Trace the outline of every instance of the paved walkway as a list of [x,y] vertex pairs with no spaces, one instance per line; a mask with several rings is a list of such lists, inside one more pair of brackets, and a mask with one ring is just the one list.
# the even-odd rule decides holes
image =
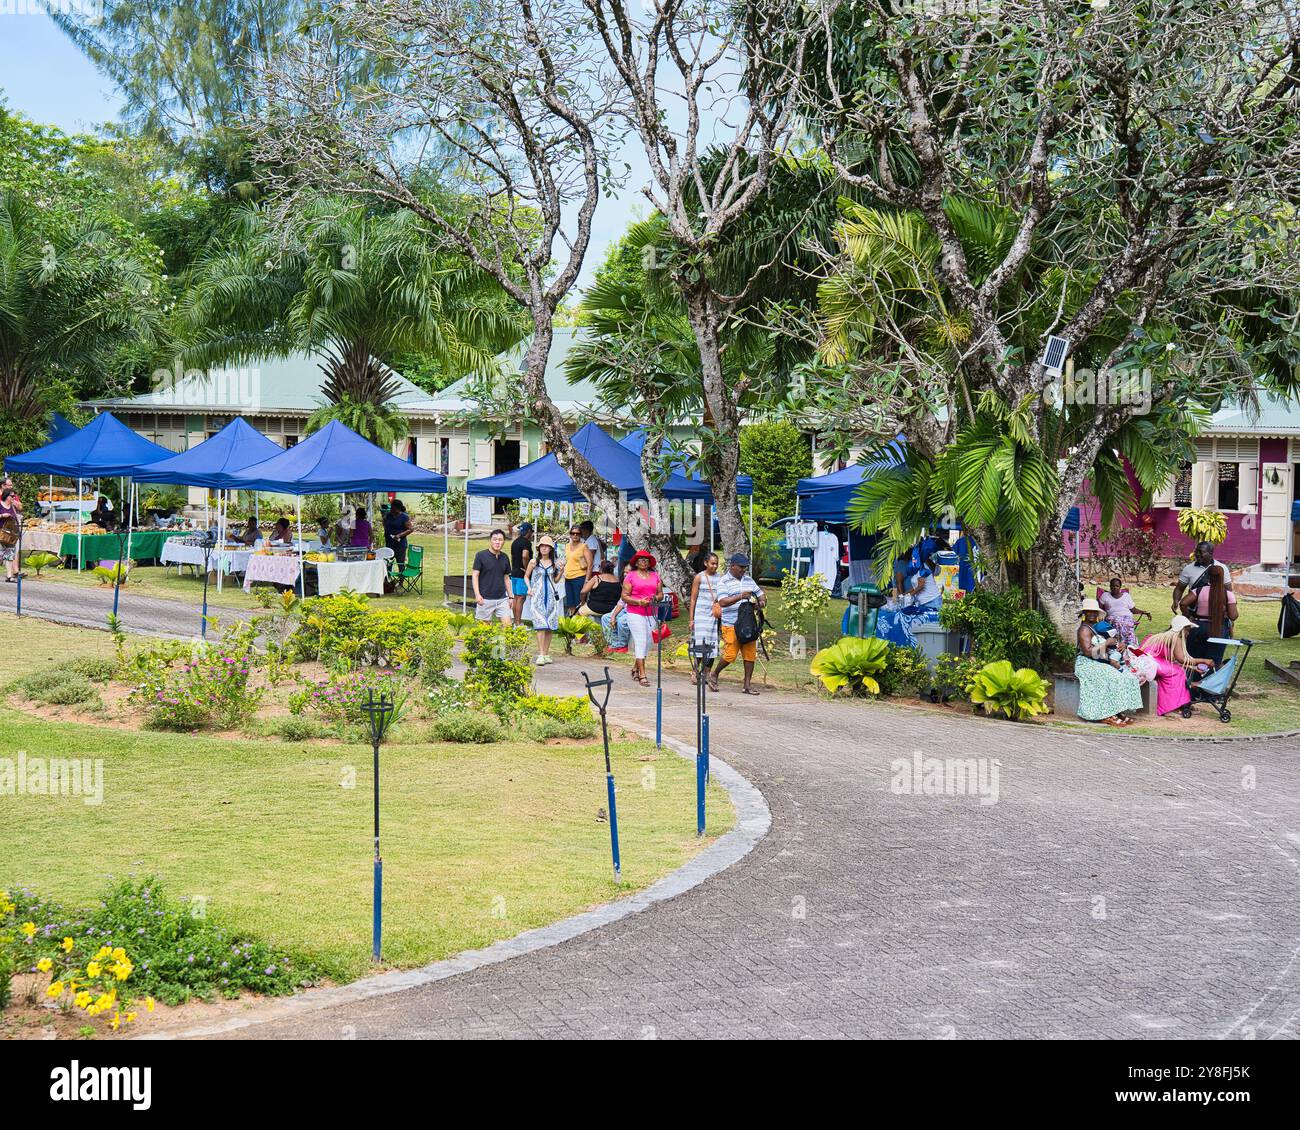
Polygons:
[[[458,1037],[477,1036],[674,1037],[847,1036],[946,1038],[1005,1037],[1295,1037],[1300,1009],[1300,748],[1293,738],[1220,743],[1144,740],[1100,730],[1077,734],[874,704],[832,703],[773,692],[744,699],[731,682],[712,702],[714,748],[761,789],[773,813],[772,831],[744,861],[679,897],[545,951],[396,994],[240,1029],[237,1037]],[[996,777],[996,797],[905,792],[893,761],[918,751],[926,758],[974,758]],[[635,687],[620,668],[610,710],[633,724],[653,725],[654,692]],[[665,697],[669,733],[692,742],[694,689],[674,676]],[[579,668],[596,669],[594,660],[561,659],[538,678],[547,692],[579,693]],[[169,614],[132,605],[130,620]]]
[[[34,581],[29,578],[23,585],[23,614],[81,626],[106,629],[106,616],[113,610],[113,591],[111,587],[89,588],[56,581]],[[119,615],[123,626],[128,632],[184,638],[191,638],[199,633],[201,621],[201,592],[193,603],[136,595],[123,588],[119,604]],[[12,612],[16,611],[17,585],[0,582],[0,611]],[[248,610],[210,606],[208,613],[223,622],[251,617],[254,613]]]

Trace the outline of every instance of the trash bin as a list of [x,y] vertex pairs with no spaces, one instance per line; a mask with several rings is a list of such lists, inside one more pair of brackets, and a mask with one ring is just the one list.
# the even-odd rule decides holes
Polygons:
[[922,623],[913,625],[913,631],[917,646],[923,653],[932,672],[939,656],[945,654],[962,655],[969,650],[968,639],[962,631],[944,628],[940,623]]
[[846,636],[867,637],[874,636],[878,609],[884,605],[887,599],[885,592],[875,584],[864,582],[851,586],[847,593],[849,604],[842,619],[841,634]]

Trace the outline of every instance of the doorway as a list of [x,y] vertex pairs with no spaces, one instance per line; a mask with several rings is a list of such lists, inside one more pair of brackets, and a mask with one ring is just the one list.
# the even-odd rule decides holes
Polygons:
[[[493,473],[497,475],[520,469],[521,464],[521,452],[522,444],[517,440],[496,440],[493,444]],[[511,500],[497,497],[494,501],[494,513],[504,512],[505,506]]]

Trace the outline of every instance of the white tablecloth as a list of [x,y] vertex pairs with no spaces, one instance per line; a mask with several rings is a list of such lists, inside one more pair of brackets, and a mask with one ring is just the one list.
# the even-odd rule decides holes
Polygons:
[[[185,544],[177,539],[169,539],[163,546],[159,560],[162,565],[174,564],[179,565],[187,564],[203,568],[205,551],[200,545]],[[252,555],[252,550],[233,550],[227,549],[219,551],[214,549],[209,551],[209,565],[226,573],[241,573],[245,571],[248,561]]]
[[24,529],[23,533],[22,542],[24,552],[31,551],[43,551],[52,553],[56,555],[60,553],[64,533],[59,531],[40,529]]
[[318,577],[318,591],[320,595],[336,594],[345,588],[368,594],[382,594],[387,571],[385,561],[376,559],[356,562],[321,562],[316,565]]

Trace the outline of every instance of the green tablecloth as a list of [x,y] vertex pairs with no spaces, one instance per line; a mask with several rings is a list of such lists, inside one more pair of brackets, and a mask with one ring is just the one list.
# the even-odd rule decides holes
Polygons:
[[[82,535],[83,566],[92,567],[102,560],[117,561],[119,552],[125,553],[125,548],[120,548],[118,534]],[[129,558],[136,561],[155,560],[160,556],[162,544],[168,539],[178,535],[177,531],[159,530],[136,531],[131,532]],[[78,538],[76,532],[63,534],[60,552],[62,556],[76,559]]]

